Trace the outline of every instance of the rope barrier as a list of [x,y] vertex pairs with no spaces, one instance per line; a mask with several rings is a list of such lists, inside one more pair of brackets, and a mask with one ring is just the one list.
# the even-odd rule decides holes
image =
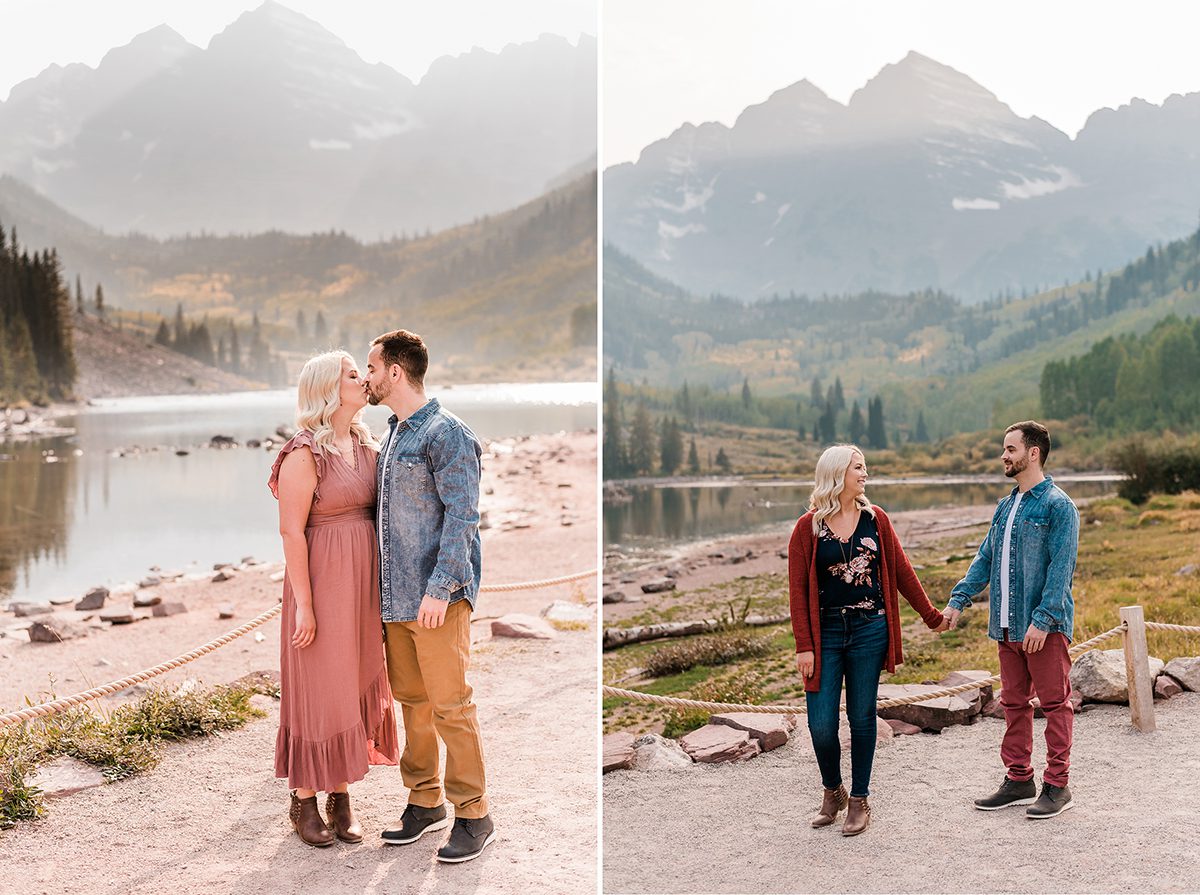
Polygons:
[[[657,705],[699,709],[711,711],[730,711],[769,714],[798,714],[806,712],[806,706],[770,705],[757,705],[710,702],[657,695],[604,685],[603,694]],[[1000,682],[1000,675],[996,674],[987,678],[930,692],[878,701],[877,709],[917,703],[977,690],[986,685]],[[1124,632],[1126,626],[1122,624],[1068,649],[1073,659],[1103,642]],[[1146,627],[1164,627],[1156,623],[1146,623]],[[1165,626],[1172,629],[1183,626]]]
[[[0,728],[54,714],[89,701],[113,694],[182,666],[227,644],[271,620],[282,612],[281,603],[265,611],[250,621],[201,646],[168,661],[126,677],[70,696],[0,715]],[[502,592],[544,588],[596,576],[597,570],[592,570],[559,577],[512,583],[480,586],[480,592]]]

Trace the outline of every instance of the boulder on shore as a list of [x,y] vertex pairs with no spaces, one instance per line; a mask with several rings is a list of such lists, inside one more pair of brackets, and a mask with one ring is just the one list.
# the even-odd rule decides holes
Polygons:
[[636,738],[634,744],[635,750],[633,770],[681,770],[691,768],[694,763],[692,759],[682,748],[676,740],[653,734],[646,734]]
[[761,750],[757,740],[744,730],[739,730],[720,724],[709,724],[685,735],[679,742],[682,749],[697,763],[716,763],[732,761],[743,761],[758,755]]
[[675,590],[677,586],[676,582],[672,579],[664,577],[663,578],[655,579],[642,584],[640,589],[646,594],[665,592]]
[[1176,657],[1166,664],[1163,670],[1178,682],[1185,689],[1195,692],[1200,692],[1200,657]]
[[[1085,702],[1128,703],[1128,689],[1124,653],[1122,649],[1093,650],[1080,657],[1071,668],[1070,679],[1072,689],[1078,691]],[[1160,658],[1148,657],[1151,680],[1164,670],[1165,664]]]
[[109,588],[101,586],[90,589],[75,605],[75,609],[79,611],[84,611],[100,609],[104,607],[106,601],[110,594]]
[[605,735],[602,740],[603,774],[614,770],[629,769],[633,767],[635,756],[634,742],[636,737],[633,733],[619,732]]
[[[979,714],[981,707],[978,699],[964,699],[959,696],[937,696],[918,702],[895,706],[880,708],[876,714],[884,720],[900,720],[927,730],[939,731],[948,726],[970,723],[970,719]],[[944,687],[936,685],[924,685],[910,684],[904,685],[880,684],[878,696],[879,701],[936,692]]]
[[543,619],[532,615],[517,613],[510,613],[492,621],[492,637],[503,637],[537,639],[553,639],[556,635],[555,630]]
[[797,720],[794,715],[789,715],[743,712],[733,712],[711,715],[709,723],[723,725],[746,732],[757,741],[762,752],[770,751],[787,743],[791,733],[796,728]]

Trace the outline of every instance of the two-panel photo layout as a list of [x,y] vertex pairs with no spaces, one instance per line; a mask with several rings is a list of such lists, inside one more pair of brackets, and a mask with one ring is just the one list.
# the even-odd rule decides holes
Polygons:
[[827,893],[1197,893],[1200,889],[1200,205],[1200,10],[1183,0],[954,3],[950,0],[397,0],[0,0],[0,895]]

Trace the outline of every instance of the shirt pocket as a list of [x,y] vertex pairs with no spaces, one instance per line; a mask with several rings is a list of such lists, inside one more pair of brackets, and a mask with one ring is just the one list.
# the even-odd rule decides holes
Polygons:
[[435,492],[433,477],[424,453],[401,453],[394,456],[392,465],[394,480],[393,485],[394,491],[409,500],[424,503],[431,501]]
[[1048,517],[1042,516],[1031,516],[1022,521],[1021,529],[1024,542],[1036,548],[1044,545],[1048,538],[1050,529],[1050,521]]

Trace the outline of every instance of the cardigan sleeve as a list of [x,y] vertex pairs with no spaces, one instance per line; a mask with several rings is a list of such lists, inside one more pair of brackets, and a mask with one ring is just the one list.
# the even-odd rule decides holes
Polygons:
[[898,589],[912,607],[921,617],[930,630],[937,628],[943,619],[942,613],[931,602],[919,580],[885,512],[876,506],[877,520],[883,521],[882,527],[886,532],[887,551],[894,559]]
[[797,652],[814,651],[809,612],[809,589],[811,524],[806,513],[796,524],[789,542],[788,553],[789,603],[791,621]]

